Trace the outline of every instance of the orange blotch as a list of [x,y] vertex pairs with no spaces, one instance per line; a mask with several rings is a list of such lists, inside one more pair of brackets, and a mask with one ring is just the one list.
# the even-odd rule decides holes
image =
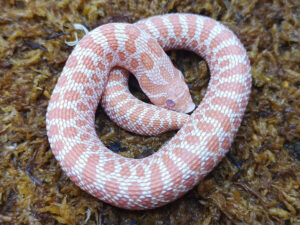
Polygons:
[[150,110],[147,111],[144,117],[144,120],[142,122],[144,126],[148,126],[150,124],[151,120],[154,115],[155,111],[150,109]]
[[91,49],[93,48],[95,43],[92,37],[93,36],[87,35],[80,41],[79,41],[78,45],[82,48],[86,48]]
[[55,102],[59,101],[60,97],[60,94],[58,93],[54,93],[56,94],[52,94],[51,98],[51,102]]
[[104,171],[107,173],[113,173],[115,170],[115,161],[113,160],[109,160],[111,161],[107,161],[104,166]]
[[172,16],[171,14],[168,18],[170,22],[173,26],[173,30],[175,35],[178,39],[181,37],[182,33],[182,28],[179,18],[179,16],[174,14]]
[[222,68],[228,66],[230,64],[230,60],[223,60],[220,64],[219,62],[219,66]]
[[187,134],[193,131],[195,129],[191,126],[188,126],[184,128],[185,133]]
[[197,171],[198,173],[201,167],[201,161],[197,155],[191,152],[190,152],[183,148],[176,148],[174,149],[173,150],[173,154],[174,154],[189,166],[190,170]]
[[226,70],[220,74],[219,78],[228,78],[235,75],[243,75],[247,73],[248,71],[248,67],[244,64],[240,63],[238,64],[233,68]]
[[85,94],[87,94],[89,96],[93,96],[94,94],[94,92],[92,88],[86,87],[84,89]]
[[54,119],[59,119],[68,120],[72,119],[77,116],[77,113],[72,109],[64,108],[62,109],[58,108],[54,108],[56,109],[52,109],[48,114],[48,118],[49,120]]
[[106,59],[110,65],[110,63],[111,63],[113,58],[112,53],[107,53],[106,55]]
[[208,132],[213,132],[211,131],[215,128],[214,127],[211,123],[205,122],[198,122],[197,124],[197,128],[202,131],[205,132],[210,133]]
[[82,103],[78,103],[77,106],[76,105],[78,111],[88,111],[89,109],[89,108],[86,104]]
[[149,165],[150,163],[149,158],[148,160],[147,158],[143,161],[145,165]]
[[138,60],[134,58],[133,58],[130,63],[131,67],[134,69],[136,69],[138,66]]
[[65,85],[67,82],[68,78],[65,76],[60,76],[60,79],[59,77],[58,81],[56,85],[60,87],[66,86]]
[[189,143],[190,144],[194,145],[198,143],[199,143],[200,138],[198,136],[190,135],[185,137],[185,141]]
[[77,128],[73,127],[68,127],[64,129],[63,132],[64,137],[71,138],[75,138],[73,137],[77,136],[78,132]]
[[198,42],[195,40],[194,39],[191,43],[192,48],[194,49],[198,46]]
[[96,70],[96,68],[93,61],[91,57],[85,56],[84,58],[83,56],[82,63],[88,70],[94,70],[92,71]]
[[206,116],[212,118],[216,120],[220,123],[222,127],[225,132],[230,132],[232,128],[231,126],[231,122],[229,117],[223,113],[219,111],[215,110],[207,110],[205,113]]
[[115,93],[122,92],[124,89],[124,87],[120,85],[115,85],[111,88],[113,89],[113,93]]
[[153,120],[153,126],[156,127],[160,127],[161,126],[160,123],[161,125],[161,120],[160,119],[157,119]]
[[77,58],[74,56],[70,56],[67,61],[65,66],[69,68],[72,68],[77,66],[78,62]]
[[55,154],[53,155],[58,155],[58,154],[64,147],[64,143],[61,141],[58,141],[54,142],[51,146],[52,148],[52,152]]
[[91,151],[96,152],[100,150],[100,147],[97,145],[95,145],[91,147]]
[[86,141],[90,139],[91,138],[89,134],[81,134],[80,137],[81,142],[82,141]]
[[104,188],[107,193],[108,193],[112,196],[116,196],[119,192],[119,188],[120,184],[114,179],[110,179],[112,180],[107,181]]
[[204,28],[200,35],[200,42],[204,43],[205,40],[207,40],[211,33],[211,32],[216,24],[216,22],[211,19],[207,19],[204,21],[203,28]]
[[163,51],[159,44],[153,39],[149,39],[148,44],[148,46],[151,52],[152,53],[158,56],[159,57],[161,57],[163,53]]
[[81,48],[88,49],[92,50],[95,54],[102,57],[103,55],[104,50],[102,46],[101,45],[96,43],[93,39],[91,35],[87,35],[78,43]]
[[213,49],[215,48],[220,44],[225,41],[227,41],[233,37],[233,35],[230,31],[224,30],[222,32],[217,35],[216,36],[211,42],[209,47],[211,48],[209,49]]
[[245,88],[244,84],[237,82],[225,82],[217,86],[217,90],[218,89],[222,91],[235,92],[239,94],[242,94],[246,92],[246,86]]
[[130,169],[128,165],[126,165],[122,167],[120,173],[123,177],[129,177],[131,174]]
[[130,36],[129,37],[129,39],[136,39],[140,34],[140,30],[133,25],[129,25],[125,27],[126,35]]
[[167,155],[163,155],[162,158],[162,160],[172,180],[174,186],[178,186],[180,182],[182,179],[183,174],[182,173],[177,166],[173,160]]
[[218,51],[216,55],[217,58],[223,57],[227,55],[241,55],[245,54],[244,50],[238,46],[236,45],[232,45],[225,47]]
[[206,146],[208,150],[215,153],[216,152],[218,152],[220,144],[219,139],[216,135],[214,135],[208,138]]
[[125,53],[123,52],[118,52],[119,59],[122,61],[125,61],[126,57],[125,59]]
[[94,183],[96,179],[96,169],[100,159],[99,155],[94,155],[94,154],[90,156],[89,157],[85,166],[82,172],[81,177],[82,181],[86,184],[89,185]]
[[66,154],[64,159],[63,161],[63,165],[69,172],[71,169],[76,163],[82,154],[87,150],[87,146],[84,144],[80,143],[75,145],[74,145],[70,151]]
[[143,192],[141,187],[140,186],[137,182],[133,182],[128,188],[128,194],[131,198],[133,200],[137,200],[141,197],[142,193]]
[[136,51],[135,41],[134,39],[130,39],[125,42],[125,47],[126,51],[130,54],[134,54]]
[[81,72],[77,71],[78,72],[74,72],[71,77],[72,77],[72,81],[73,79],[76,83],[85,84],[89,82],[89,80],[87,76]]
[[76,101],[80,99],[80,93],[78,91],[70,90],[68,92],[67,90],[65,94],[64,95],[64,100],[71,101]]
[[186,18],[188,27],[188,35],[191,40],[195,35],[197,27],[196,20],[197,22],[197,20],[196,16],[190,15],[189,14]]
[[227,137],[225,137],[221,145],[221,149],[222,148],[226,150],[228,150],[230,146],[231,142],[230,144],[230,139]]
[[161,172],[159,168],[159,164],[155,163],[153,163],[150,167],[151,174],[151,178],[150,191],[152,196],[158,196],[162,193],[163,187],[162,179],[161,176]]
[[167,80],[171,80],[172,78],[172,77],[169,73],[165,68],[164,66],[160,66],[159,70],[160,68],[160,72],[165,79]]
[[224,105],[231,109],[234,113],[238,113],[240,109],[238,102],[237,102],[234,100],[230,98],[226,97],[215,97],[215,98],[211,100],[211,104],[213,105],[217,105],[224,106]]
[[128,35],[128,39],[125,43],[125,48],[128,53],[131,54],[135,53],[136,51],[135,41],[140,34],[140,30],[134,26],[133,25],[129,25],[125,27],[126,35]]
[[142,53],[141,55],[140,53],[141,61],[143,65],[146,70],[152,70],[152,69],[154,65],[154,63],[150,56],[146,53]]
[[87,122],[83,120],[77,120],[76,122],[76,126],[81,127],[88,125],[87,124]]
[[145,175],[144,170],[142,166],[138,166],[136,169],[136,175],[139,177],[143,177]]
[[97,75],[93,74],[91,79],[96,83],[99,83],[100,81],[99,77]]
[[101,71],[105,71],[105,66],[100,60],[97,65],[97,66]]
[[106,37],[107,41],[107,42],[109,46],[112,51],[116,52],[119,46],[118,47],[118,42],[115,36],[115,26],[111,24],[107,24],[103,26],[99,29],[102,34]]
[[161,18],[157,17],[153,18],[152,17],[151,21],[153,25],[157,28],[160,33],[160,36],[164,38],[162,39],[167,39],[167,38],[169,34],[168,29]]
[[[155,85],[155,87],[154,89],[151,85],[152,82],[146,74],[142,74],[144,75],[141,75],[140,80],[139,78],[140,82],[141,88],[146,91],[150,93],[156,95],[154,94],[159,94],[163,92],[165,86],[161,85]],[[157,103],[158,102],[158,98],[156,98]]]
[[51,137],[52,137],[58,134],[59,132],[59,127],[56,125],[51,125],[51,126],[48,131],[48,136]]

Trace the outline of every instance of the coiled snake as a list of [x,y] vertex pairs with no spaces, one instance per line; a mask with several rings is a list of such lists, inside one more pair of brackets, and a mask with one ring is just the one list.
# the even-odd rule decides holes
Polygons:
[[[169,14],[147,18],[134,24],[114,23],[103,25],[89,32],[76,46],[68,59],[52,94],[47,111],[47,132],[53,153],[63,169],[73,182],[92,195],[110,204],[127,209],[143,209],[159,207],[180,197],[194,186],[218,164],[228,150],[240,125],[249,97],[251,86],[251,71],[246,51],[236,36],[229,29],[212,19],[202,16],[190,14]],[[99,139],[95,130],[95,111],[102,96],[102,103],[106,111],[115,122],[132,132],[148,135],[157,134],[168,130],[181,128],[173,138],[154,154],[142,159],[125,158],[109,150]],[[193,111],[195,107],[181,72],[172,66],[171,62],[163,50],[169,49],[185,49],[196,53],[205,58],[209,66],[211,76],[206,94],[200,105],[190,116],[184,113]],[[140,102],[131,96],[127,87],[127,72],[115,66],[124,68],[135,75],[141,87],[155,106]]]

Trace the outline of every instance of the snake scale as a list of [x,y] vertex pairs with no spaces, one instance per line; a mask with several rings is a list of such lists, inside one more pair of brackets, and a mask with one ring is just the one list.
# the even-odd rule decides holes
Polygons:
[[[241,122],[249,98],[251,87],[251,67],[245,49],[233,32],[215,20],[199,15],[178,13],[155,16],[141,20],[134,24],[122,23],[109,23],[96,28],[82,38],[71,53],[54,89],[48,106],[46,118],[48,138],[53,152],[60,165],[69,178],[81,188],[101,200],[118,207],[137,210],[153,208],[164,205],[180,197],[192,188],[212,170],[221,160],[229,149]],[[154,135],[172,129],[179,129],[176,135],[155,153],[148,157],[140,159],[125,158],[109,150],[99,139],[95,130],[95,112],[100,101],[109,117],[126,130],[145,135]],[[207,61],[211,76],[205,96],[200,104],[196,109],[180,71],[174,67],[164,51],[171,49],[183,49],[195,52]],[[128,71],[135,75],[143,91],[156,106],[141,102],[130,95],[127,85]],[[191,115],[185,114],[194,110]]]

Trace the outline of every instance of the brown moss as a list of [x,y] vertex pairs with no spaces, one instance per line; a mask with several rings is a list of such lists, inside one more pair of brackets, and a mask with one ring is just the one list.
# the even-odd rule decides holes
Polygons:
[[[299,3],[295,0],[256,1],[244,0],[238,1],[220,0],[216,1],[184,0],[146,1],[96,0],[84,1],[80,0],[38,1],[5,0],[1,2],[0,17],[0,194],[0,224],[298,224],[300,219],[299,187],[300,167],[299,163],[300,141],[300,94]],[[110,22],[133,22],[145,17],[169,12],[188,12],[210,16],[228,26],[236,33],[247,49],[252,66],[253,86],[251,97],[243,122],[228,156],[196,187],[182,198],[160,209],[141,212],[133,212],[112,207],[94,198],[82,191],[65,176],[50,150],[45,129],[45,114],[50,95],[72,47],[68,47],[64,42],[75,39],[72,24],[80,23],[91,29],[99,25]],[[99,107],[96,119],[96,128],[103,142],[113,150],[126,157],[143,157],[155,151],[175,133],[171,132],[157,137],[143,137],[134,135],[124,131],[108,120]],[[198,104],[204,95],[209,77],[206,62],[193,54],[182,51],[170,51],[170,55],[175,65],[184,72],[194,100]],[[131,84],[132,91],[141,98],[145,99],[133,80]]]

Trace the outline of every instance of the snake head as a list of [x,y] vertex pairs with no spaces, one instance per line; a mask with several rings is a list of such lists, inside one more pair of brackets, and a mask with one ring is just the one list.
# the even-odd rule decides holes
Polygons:
[[192,112],[195,108],[195,105],[192,100],[187,84],[185,83],[183,75],[178,69],[174,68],[174,71],[175,79],[170,80],[168,86],[166,90],[166,96],[165,101],[163,107],[171,110],[183,113],[188,113]]
[[167,95],[164,108],[165,108],[179,112],[184,113],[188,113],[192,112],[195,108],[195,105],[192,100],[189,90],[187,86],[184,82],[180,83],[173,84],[171,88],[167,91]]

